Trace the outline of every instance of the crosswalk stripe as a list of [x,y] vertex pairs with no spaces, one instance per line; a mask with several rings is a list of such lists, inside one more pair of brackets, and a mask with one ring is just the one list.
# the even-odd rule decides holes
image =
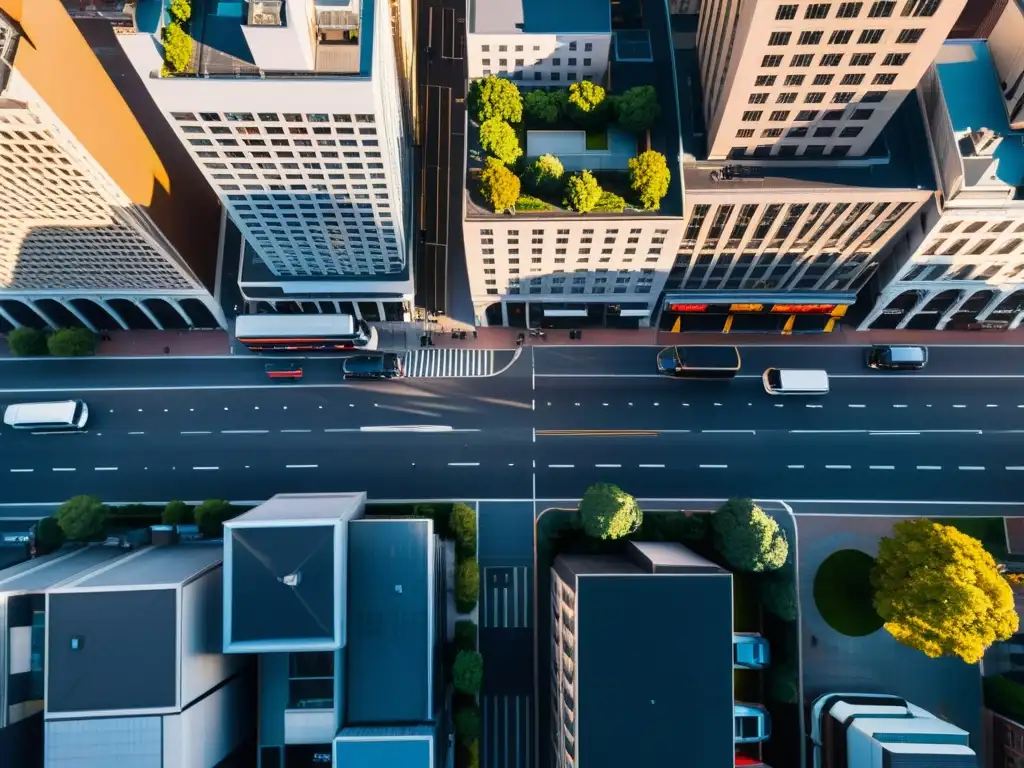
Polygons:
[[495,355],[493,350],[481,350],[450,348],[440,348],[436,349],[413,350],[408,353],[406,364],[407,376],[412,377],[462,377],[485,376],[493,374],[495,369]]

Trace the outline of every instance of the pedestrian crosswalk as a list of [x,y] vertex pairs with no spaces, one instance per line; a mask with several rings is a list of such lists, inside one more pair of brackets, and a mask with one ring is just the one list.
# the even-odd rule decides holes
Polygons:
[[460,377],[489,376],[495,374],[495,350],[448,348],[434,348],[409,351],[406,358],[406,375],[410,377]]

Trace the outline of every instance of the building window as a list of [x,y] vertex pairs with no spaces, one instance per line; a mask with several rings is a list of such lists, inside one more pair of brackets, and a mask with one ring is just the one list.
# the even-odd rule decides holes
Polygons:
[[805,75],[799,74],[793,74],[791,75],[787,75],[784,82],[785,86],[790,87],[801,87],[805,79]]
[[874,103],[881,102],[886,96],[886,91],[867,91],[861,98],[861,103]]
[[795,20],[798,6],[794,4],[785,4],[778,7],[776,13],[776,20]]
[[819,74],[814,76],[813,85],[816,86],[830,86],[835,76],[831,74]]
[[776,80],[777,76],[773,75],[762,75],[756,77],[755,84],[756,87],[769,87],[773,86]]
[[837,92],[833,94],[832,102],[838,104],[846,104],[851,103],[855,95],[855,92]]
[[745,122],[756,122],[760,120],[762,115],[762,111],[745,111],[742,116],[742,120]]
[[800,110],[794,119],[799,122],[808,122],[817,119],[819,112],[816,110]]
[[790,128],[787,133],[787,138],[803,138],[807,136],[808,128],[803,126],[799,127]]
[[906,62],[909,57],[909,53],[889,53],[884,58],[882,62],[883,66],[901,66]]
[[821,31],[805,31],[800,33],[798,40],[798,45],[816,45],[820,44],[823,34]]
[[861,33],[858,39],[858,44],[877,44],[881,42],[884,30],[880,29],[864,29]]
[[814,138],[828,138],[834,135],[835,127],[819,127],[814,130]]
[[761,136],[763,138],[781,138],[784,129],[779,128],[774,128],[762,131]]
[[865,76],[864,74],[847,74],[842,77],[841,84],[845,86],[858,86],[862,84]]
[[843,119],[844,111],[842,110],[827,110],[824,114],[823,119],[827,121],[839,121]]
[[823,4],[816,3],[807,5],[804,18],[807,19],[823,19],[827,17],[830,9],[830,4]]
[[592,43],[588,42],[587,41],[584,45],[584,51],[586,52],[590,52],[593,50]]
[[770,121],[775,122],[783,122],[788,120],[789,116],[789,111],[772,111],[770,117]]
[[860,2],[845,2],[840,4],[837,14],[837,18],[856,18],[860,13],[864,4]]
[[909,0],[903,11],[903,16],[926,17],[931,17],[936,13],[941,4],[941,0]]
[[845,138],[854,138],[859,136],[863,129],[859,126],[844,127],[840,133],[840,137]]
[[572,51],[576,51],[577,49],[577,41],[574,40],[569,42],[569,50]]
[[872,63],[874,56],[872,53],[859,53],[851,55],[851,66],[868,66]]
[[838,67],[841,63],[843,55],[841,54],[826,54],[821,56],[820,63],[821,66],[832,67]]
[[799,55],[794,55],[791,60],[791,67],[810,67],[813,61],[813,54],[801,54]]
[[843,45],[848,44],[852,36],[852,30],[836,30],[830,35],[829,44],[832,45]]
[[782,104],[791,104],[795,103],[798,95],[796,92],[785,92],[779,94],[777,98],[777,103]]
[[875,75],[872,82],[873,85],[893,85],[897,79],[897,75],[894,73],[881,73]]
[[785,32],[772,32],[769,39],[768,46],[784,46],[789,44],[791,36],[791,32],[787,31]]
[[851,120],[862,121],[870,120],[874,111],[873,109],[855,109],[850,117]]
[[741,139],[746,139],[753,138],[754,133],[754,129],[739,129],[736,134],[736,138]]
[[762,58],[762,67],[767,68],[776,68],[781,66],[782,62],[782,55],[767,55]]
[[748,104],[762,104],[766,103],[768,98],[768,94],[762,92],[760,93],[753,93],[749,95],[748,100]]
[[896,41],[897,44],[914,44],[920,41],[924,33],[924,29],[918,28],[901,30],[897,36]]
[[896,3],[892,0],[878,0],[872,4],[868,14],[869,18],[887,18],[891,17],[895,9]]
[[586,67],[590,67],[592,64],[592,59],[590,58],[584,58],[583,61],[583,66]]
[[823,102],[826,94],[823,92],[808,92],[805,96],[805,103],[814,104],[819,104]]
[[556,67],[561,65],[561,59],[557,57],[556,57],[552,59],[552,65]]

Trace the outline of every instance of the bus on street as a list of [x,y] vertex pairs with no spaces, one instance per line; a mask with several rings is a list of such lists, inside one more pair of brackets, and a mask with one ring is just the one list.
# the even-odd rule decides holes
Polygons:
[[376,350],[378,345],[378,334],[376,329],[350,315],[342,314],[264,314],[260,315],[240,315],[235,322],[235,337],[252,351],[261,352],[293,352],[298,351],[321,352],[334,352],[352,350]]

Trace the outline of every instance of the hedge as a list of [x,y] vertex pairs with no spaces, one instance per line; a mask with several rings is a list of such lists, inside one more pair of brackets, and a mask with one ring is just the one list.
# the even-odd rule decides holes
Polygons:
[[449,528],[455,541],[456,551],[459,558],[470,558],[475,556],[477,549],[477,527],[476,512],[470,507],[464,504],[458,503],[452,506],[449,518]]
[[472,620],[466,619],[460,619],[456,621],[454,629],[454,643],[456,651],[461,651],[466,650],[473,651],[477,650],[477,626]]
[[479,597],[479,567],[475,559],[466,559],[459,564],[456,576],[456,588],[455,592],[456,606],[459,613],[469,613],[476,607]]

